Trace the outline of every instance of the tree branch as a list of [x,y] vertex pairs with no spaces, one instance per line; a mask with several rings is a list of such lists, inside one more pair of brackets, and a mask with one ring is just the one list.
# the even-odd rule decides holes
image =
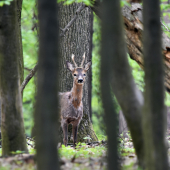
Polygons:
[[25,79],[21,85],[21,94],[25,88],[25,87],[33,76],[34,76],[38,68],[38,62],[35,66],[30,72]]
[[78,17],[78,16],[80,13],[86,6],[87,5],[83,4],[76,10],[76,13],[72,19],[66,26],[64,29],[60,28],[60,29],[62,32],[60,35],[60,37],[64,36],[65,34],[69,29]]

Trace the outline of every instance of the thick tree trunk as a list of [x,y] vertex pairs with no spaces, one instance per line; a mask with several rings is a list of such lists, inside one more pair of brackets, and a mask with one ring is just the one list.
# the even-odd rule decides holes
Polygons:
[[20,90],[20,77],[18,65],[18,57],[20,54],[20,45],[18,37],[19,37],[20,29],[18,25],[17,18],[17,7],[16,0],[13,0],[10,5],[5,5],[0,8],[0,56],[1,64],[0,72],[1,78],[0,82],[1,88],[1,104],[2,118],[1,122],[2,140],[2,151],[3,155],[10,155],[12,151],[20,150],[27,151],[25,135],[24,128],[22,110],[22,104]]
[[[82,57],[84,52],[86,53],[86,57],[85,62],[86,62],[91,59],[92,31],[91,32],[92,26],[92,12],[90,8],[85,8],[78,17],[78,18],[74,23],[70,29],[65,35],[65,36],[60,38],[60,53],[62,58],[60,64],[59,71],[60,69],[60,84],[59,88],[60,92],[63,92],[70,91],[73,85],[73,80],[72,76],[65,66],[65,64],[67,60],[71,62],[71,54],[75,54],[75,60],[79,66],[82,59]],[[91,103],[89,103],[89,99],[91,98],[91,87],[89,90],[89,87],[91,83],[91,69],[88,73],[83,92],[83,100],[84,114],[83,119],[82,119],[78,129],[78,141],[84,141],[83,137],[90,137],[93,141],[97,141],[97,138],[93,130],[90,118],[91,112]],[[74,16],[76,11],[81,4],[77,4],[73,4],[68,6],[63,6],[61,3],[60,6],[59,18],[60,28],[64,28],[73,17]],[[71,132],[72,134],[72,128],[70,124],[69,128],[68,137],[68,141],[72,141]],[[62,130],[60,134],[60,140],[58,141],[63,141],[63,139]]]
[[145,155],[146,169],[151,170],[168,170],[168,164],[167,149],[165,145],[165,118],[164,93],[164,86],[163,82],[164,78],[163,69],[163,63],[161,51],[161,34],[160,11],[160,4],[159,0],[144,0],[143,4],[144,8],[143,16],[144,18],[144,54],[145,86],[145,102],[142,117],[143,123],[144,145],[145,151]]
[[[20,86],[23,81],[24,79],[24,67],[23,56],[22,43],[21,28],[21,16],[22,4],[22,0],[17,0],[17,15],[19,27],[19,46],[20,54],[18,55],[19,65],[20,82]],[[1,125],[1,108],[0,110],[0,127]],[[1,130],[0,129],[0,134],[1,134]],[[1,102],[0,100],[0,104],[1,106]],[[1,138],[1,137],[0,135],[0,140]]]
[[59,58],[58,45],[59,40],[58,35],[59,29],[57,19],[57,4],[56,0],[38,0],[39,23],[40,39],[39,37],[40,42],[39,49],[39,56],[38,63],[39,61],[38,78],[38,86],[36,106],[35,119],[36,144],[37,154],[37,158],[38,170],[58,170],[59,166],[57,148],[57,133],[56,133],[59,114],[58,103],[57,96],[59,75],[58,68]]

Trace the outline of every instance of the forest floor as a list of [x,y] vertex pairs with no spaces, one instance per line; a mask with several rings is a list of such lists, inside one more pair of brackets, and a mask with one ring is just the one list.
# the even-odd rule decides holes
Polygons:
[[[86,143],[79,143],[75,148],[70,144],[67,148],[63,145],[59,144],[58,146],[58,150],[60,158],[59,162],[61,170],[107,170],[107,144],[106,140],[102,140],[98,142]],[[29,151],[29,154],[26,154],[21,151],[13,152],[14,156],[8,157],[0,157],[0,170],[36,170],[36,159],[35,155],[36,151],[34,148],[34,141],[29,138],[27,138],[27,142]],[[120,136],[119,135],[118,141],[119,139],[119,148],[118,146],[119,157],[118,161],[120,166],[120,170],[142,170],[138,167],[137,163],[137,159],[131,138],[130,137],[124,138]],[[170,143],[170,136],[168,136],[167,139],[168,143]],[[170,149],[169,150],[168,148],[168,153],[170,159]]]
[[[65,147],[64,145],[58,144],[60,160],[59,159],[61,170],[103,170],[107,169],[107,142],[102,140],[103,141],[84,144],[86,143],[79,143],[75,150],[72,146]],[[21,152],[22,151],[18,151],[11,157],[5,157],[7,158],[1,157],[0,160],[0,170],[36,170],[36,166],[35,149],[33,148],[34,144],[34,142],[27,139],[28,146],[30,154],[26,154]],[[139,170],[138,166],[137,165],[137,160],[131,139],[128,138],[124,138],[120,137],[119,140],[119,159],[120,169],[123,170]]]

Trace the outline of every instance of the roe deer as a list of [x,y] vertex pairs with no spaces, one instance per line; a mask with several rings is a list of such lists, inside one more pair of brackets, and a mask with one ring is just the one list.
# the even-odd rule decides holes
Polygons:
[[68,140],[68,124],[72,124],[73,143],[75,148],[75,146],[77,142],[77,138],[78,126],[82,118],[83,114],[83,105],[82,101],[83,93],[83,85],[85,81],[86,73],[90,67],[91,65],[91,61],[89,61],[83,68],[83,64],[85,59],[85,53],[84,53],[82,62],[80,66],[81,67],[78,67],[74,60],[74,56],[72,53],[72,59],[75,66],[75,69],[74,66],[72,64],[67,61],[66,64],[67,64],[67,68],[71,71],[72,74],[74,79],[73,82],[73,88],[68,92],[60,93],[60,97],[61,117],[61,126],[63,130],[64,136],[63,143],[64,141],[65,146],[67,146]]

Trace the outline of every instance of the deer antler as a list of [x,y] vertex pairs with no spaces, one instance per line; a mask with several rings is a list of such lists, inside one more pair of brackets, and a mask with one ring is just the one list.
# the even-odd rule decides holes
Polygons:
[[75,66],[76,68],[77,66],[77,65],[75,61],[74,60],[74,54],[72,54],[72,60]]
[[80,67],[84,67],[83,66],[85,59],[85,53],[84,51],[83,58],[82,62],[80,66]]

